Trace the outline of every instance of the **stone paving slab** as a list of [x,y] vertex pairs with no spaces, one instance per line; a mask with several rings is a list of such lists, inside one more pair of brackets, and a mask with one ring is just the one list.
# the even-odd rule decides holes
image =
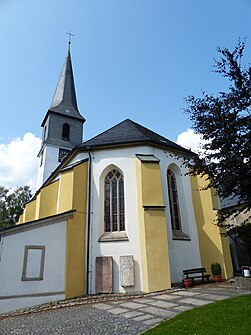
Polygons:
[[162,319],[160,318],[154,318],[150,319],[142,322],[145,324],[149,326],[151,326],[156,325],[162,321]]
[[151,314],[153,314],[160,317],[168,319],[167,318],[173,317],[177,315],[175,312],[168,309],[164,309],[151,306],[140,309],[140,311],[145,312]]
[[212,291],[223,292],[223,293],[227,291],[225,290],[229,291],[225,288],[227,287],[220,287],[222,286],[218,287],[212,286],[214,287],[210,287],[206,289],[209,291]]
[[157,295],[153,297],[154,299],[167,300],[172,300],[180,298],[180,296],[179,295],[171,294],[164,294],[160,295]]
[[223,300],[227,298],[229,296],[224,295],[226,296],[221,295],[211,294],[200,294],[200,298],[205,299],[211,300],[214,301]]
[[123,317],[130,318],[136,319],[135,318],[135,317],[145,315],[141,312],[137,311],[131,311],[126,313],[125,314],[124,312]]
[[174,311],[179,312],[183,312],[194,308],[194,306],[190,305],[180,305],[178,306],[173,308]]
[[234,297],[240,295],[240,293],[238,292],[233,291],[229,292],[222,291],[220,290],[218,291],[214,289],[211,289],[206,292],[204,293],[208,293],[208,294],[221,296],[225,298]]
[[168,309],[169,308],[175,307],[178,305],[176,304],[165,301],[164,301],[160,300],[162,301],[156,300],[158,301],[150,302],[149,304],[154,306],[157,307]]
[[165,291],[161,292],[135,296],[125,298],[109,296],[106,300],[104,296],[99,302],[98,297],[93,297],[89,300],[84,298],[85,305],[81,304],[81,299],[76,300],[75,307],[73,301],[51,307],[44,311],[38,310],[36,313],[31,311],[30,314],[15,316],[8,315],[0,319],[0,335],[47,335],[60,334],[67,335],[71,334],[78,335],[82,334],[99,335],[138,335],[165,319],[171,318],[177,315],[181,312],[219,300],[242,295],[251,294],[251,291],[240,290],[236,290],[234,285],[218,284],[204,284],[187,290],[181,289],[173,291]]
[[143,306],[142,302],[141,304],[136,302],[124,302],[126,303],[121,303],[120,306],[123,307],[133,309],[138,309],[143,307]]
[[144,314],[141,316],[132,318],[136,321],[142,321],[153,318],[153,315],[149,314]]
[[127,312],[130,310],[122,308],[118,307],[119,308],[115,308],[108,310],[110,314],[111,313],[116,315],[118,314],[122,314]]
[[147,304],[151,302],[153,302],[156,300],[145,298],[141,298],[137,299],[131,301],[143,304]]
[[[187,291],[178,291],[180,292],[175,292],[175,295],[182,296],[195,296],[199,294],[199,292]],[[174,293],[171,293],[171,297],[173,294]]]
[[101,303],[97,304],[93,304],[92,306],[96,308],[104,310],[108,310],[114,308],[113,306],[107,304]]
[[185,304],[184,303],[186,304],[198,306],[202,306],[210,303],[209,301],[200,299],[190,298],[187,298],[180,300],[181,304]]

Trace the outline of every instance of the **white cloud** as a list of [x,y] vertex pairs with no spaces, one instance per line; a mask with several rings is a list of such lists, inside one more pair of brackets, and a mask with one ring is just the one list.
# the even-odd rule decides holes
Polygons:
[[38,168],[38,160],[37,155],[41,144],[41,140],[31,133],[26,133],[22,138],[18,138],[12,139],[9,143],[5,144],[0,144],[0,185],[5,187],[12,188],[18,186],[22,186],[29,185],[34,193],[35,190],[37,170]]
[[200,150],[201,152],[201,145],[205,143],[205,140],[203,140],[202,135],[198,134],[197,134],[191,129],[187,129],[187,130],[178,135],[176,142],[178,144],[193,151],[194,152],[199,153]]

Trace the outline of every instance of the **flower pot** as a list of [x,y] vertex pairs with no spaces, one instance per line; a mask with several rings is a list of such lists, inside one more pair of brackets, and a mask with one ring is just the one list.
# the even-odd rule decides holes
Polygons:
[[222,280],[222,279],[221,275],[214,275],[214,278],[215,282],[221,282]]
[[186,279],[183,279],[183,286],[184,288],[188,288],[192,286],[192,279],[188,278],[184,278]]

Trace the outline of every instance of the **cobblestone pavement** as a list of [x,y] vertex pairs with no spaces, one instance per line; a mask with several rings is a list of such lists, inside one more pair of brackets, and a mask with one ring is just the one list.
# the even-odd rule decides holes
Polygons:
[[23,334],[27,335],[54,334],[63,334],[67,335],[72,334],[76,335],[81,334],[106,334],[113,335],[140,334],[146,330],[154,326],[163,320],[171,318],[177,315],[181,312],[216,301],[236,296],[251,294],[251,291],[239,290],[235,289],[233,284],[222,283],[220,284],[209,284],[196,286],[188,290],[180,289],[134,297],[112,299],[108,297],[100,302],[88,303],[80,305],[56,308],[52,309],[48,305],[47,310],[41,311],[34,309],[27,314],[22,314],[14,316],[10,314],[2,315],[0,322],[0,335]]

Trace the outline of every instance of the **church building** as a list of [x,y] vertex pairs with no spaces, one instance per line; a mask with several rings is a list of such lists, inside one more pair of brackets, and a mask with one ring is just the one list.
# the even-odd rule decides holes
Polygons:
[[185,156],[193,158],[194,153],[128,118],[91,139],[82,142],[82,131],[85,120],[78,110],[69,43],[69,48],[50,108],[47,112],[42,123],[43,132],[41,149],[38,154],[40,161],[38,172],[38,190],[26,207],[16,226],[0,231],[0,312],[2,301],[9,310],[88,294],[128,292],[154,292],[171,288],[172,284],[181,282],[183,278],[183,269],[205,267],[210,274],[210,263],[218,262],[222,265],[223,278],[227,279],[232,276],[232,266],[228,242],[214,222],[217,215],[218,199],[213,190],[200,190],[205,184],[205,179],[198,176],[187,176],[188,168],[183,164]]

